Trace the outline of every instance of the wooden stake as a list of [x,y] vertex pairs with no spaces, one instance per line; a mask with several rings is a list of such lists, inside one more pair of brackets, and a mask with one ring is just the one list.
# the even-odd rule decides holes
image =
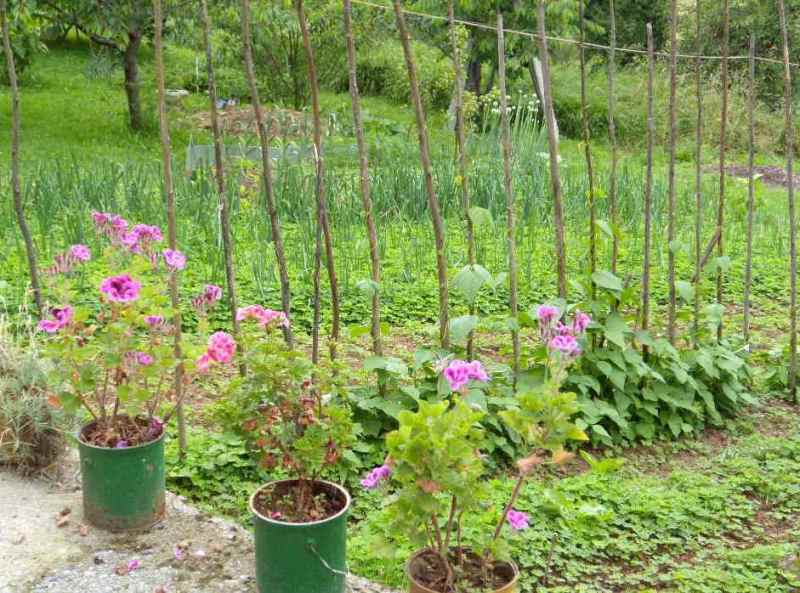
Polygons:
[[695,12],[696,16],[696,51],[697,57],[695,61],[695,82],[697,113],[696,126],[695,173],[695,274],[694,283],[695,287],[693,319],[693,328],[695,346],[699,346],[699,328],[701,297],[702,247],[703,200],[702,195],[702,181],[703,177],[702,166],[703,112],[702,83],[702,62],[700,56],[702,47],[701,40],[701,0],[696,0]]
[[[245,70],[250,90],[251,100],[258,130],[261,149],[262,163],[262,182],[264,190],[267,212],[270,222],[272,237],[281,286],[282,310],[291,321],[291,290],[279,216],[277,210],[274,192],[272,169],[272,161],[270,152],[271,138],[271,124],[265,125],[256,79],[252,55],[252,35],[250,23],[250,0],[241,0],[241,20]],[[283,328],[285,341],[289,347],[293,347],[293,336],[290,323]]]
[[[464,106],[463,101],[465,85],[461,61],[461,50],[458,42],[453,0],[448,0],[448,20],[455,76],[455,135],[457,154],[457,160],[462,196],[462,212],[464,220],[467,246],[467,261],[470,266],[476,265],[476,249],[473,223],[470,214],[471,200],[467,162],[466,135],[466,127],[464,119]],[[467,341],[467,358],[472,361],[475,357],[475,338],[474,331],[470,331]],[[475,315],[475,307],[473,302],[469,310],[470,315]]]
[[[336,360],[336,350],[340,335],[340,311],[338,283],[335,267],[333,243],[327,204],[321,116],[319,100],[319,86],[314,53],[304,7],[304,0],[296,0],[297,17],[300,25],[308,66],[309,81],[311,93],[316,170],[316,187],[318,218],[324,241],[325,256],[331,295],[331,328],[329,348],[331,360]],[[319,307],[319,295],[315,295],[316,307]]]
[[[728,61],[730,30],[730,21],[729,0],[723,0],[723,35],[721,69],[722,102],[720,122],[719,183],[719,196],[717,218],[717,226],[719,234],[719,239],[717,245],[717,252],[719,257],[724,256],[724,234],[726,178],[725,168],[726,154],[728,107],[728,89],[729,75]],[[722,271],[718,267],[716,281],[716,295],[718,304],[723,305],[724,296],[723,275]],[[722,319],[718,327],[717,336],[718,340],[722,340],[723,330],[723,324]]]
[[[509,274],[509,303],[511,315],[515,323],[518,321],[518,275],[516,253],[516,238],[515,201],[513,188],[512,165],[513,160],[507,96],[505,53],[504,30],[502,11],[497,10],[497,42],[501,124],[501,138],[503,161],[504,185],[506,196],[507,234],[507,242]],[[512,329],[514,386],[520,369],[520,337],[518,329]]]
[[445,244],[444,224],[438,199],[434,186],[426,119],[419,88],[419,78],[401,3],[401,0],[393,0],[396,23],[404,53],[411,90],[411,98],[414,108],[416,119],[421,163],[435,238],[439,292],[439,301],[440,343],[445,350],[450,347],[449,328],[449,314],[448,267]]
[[566,261],[566,254],[562,191],[558,162],[559,154],[558,139],[556,133],[556,122],[552,96],[549,56],[546,32],[546,23],[545,0],[538,0],[538,30],[539,58],[541,63],[545,104],[544,108],[548,134],[551,184],[554,215],[555,249],[557,264],[557,273],[558,293],[560,298],[567,298]]
[[786,13],[784,0],[778,0],[782,35],[784,72],[784,88],[785,142],[787,178],[790,251],[790,349],[789,392],[794,401],[798,403],[797,382],[797,231],[793,169],[794,153],[794,137],[792,91],[792,81],[789,50],[789,40]]
[[750,321],[752,274],[753,232],[755,192],[755,173],[754,166],[755,144],[755,125],[754,114],[756,85],[755,76],[756,72],[755,53],[756,35],[751,32],[749,54],[749,65],[748,120],[748,191],[747,214],[746,249],[743,326],[743,334],[746,346],[750,349]]
[[[589,269],[590,277],[596,270],[597,249],[596,244],[596,202],[593,163],[590,142],[590,131],[587,101],[586,61],[584,44],[586,40],[584,9],[584,0],[578,0],[580,31],[580,38],[579,53],[581,84],[581,110],[583,133],[583,140],[589,187],[588,188],[589,210]],[[590,282],[592,299],[596,296],[596,288],[594,282]]]
[[[240,326],[237,316],[237,310],[236,285],[233,259],[233,244],[230,221],[230,207],[225,188],[225,178],[222,141],[216,106],[217,98],[213,61],[213,51],[211,39],[211,21],[209,16],[207,0],[201,0],[201,9],[203,25],[203,33],[207,67],[208,89],[210,114],[214,151],[216,185],[219,203],[220,222],[223,244],[224,260],[228,298],[228,302],[234,336],[238,337]],[[244,373],[244,367],[240,366],[240,371]]]
[[21,119],[20,96],[16,72],[16,67],[11,42],[7,10],[7,0],[0,0],[0,19],[2,28],[3,46],[11,96],[11,179],[13,202],[17,222],[24,241],[31,285],[34,299],[39,317],[43,317],[45,313],[39,278],[37,256],[31,233],[26,220],[23,204],[20,179],[20,137]]
[[668,274],[669,295],[668,318],[668,338],[670,343],[674,345],[676,332],[676,314],[677,306],[675,262],[675,252],[673,248],[673,243],[675,239],[676,211],[676,162],[678,129],[677,120],[677,21],[678,17],[677,8],[677,0],[670,0],[670,30],[671,34],[670,71],[670,98],[669,102],[670,136],[668,183]]
[[[162,161],[164,172],[164,190],[166,195],[168,230],[168,242],[170,249],[177,250],[177,234],[175,210],[174,187],[172,173],[172,153],[168,117],[167,117],[162,34],[163,24],[162,5],[161,0],[153,0],[154,18],[154,42],[155,66],[158,96],[159,126],[162,151]],[[177,273],[171,273],[169,279],[169,291],[173,312],[174,354],[179,361],[182,357],[181,339],[182,335],[182,323],[178,290]],[[175,399],[178,404],[176,410],[179,435],[179,447],[181,455],[185,454],[187,443],[186,424],[182,405],[183,393],[183,364],[179,363],[175,368],[174,385]]]
[[351,99],[354,126],[358,149],[362,202],[367,230],[367,235],[370,247],[371,267],[371,278],[375,285],[372,297],[372,308],[371,329],[373,352],[376,356],[382,356],[382,346],[380,320],[380,293],[381,267],[379,247],[370,192],[370,185],[368,155],[368,149],[365,139],[359,92],[357,80],[357,69],[356,50],[352,24],[352,11],[351,0],[343,0],[344,16],[344,27],[346,39],[349,80],[349,87]]
[[616,47],[616,24],[614,0],[609,0],[609,12],[610,20],[609,27],[610,33],[608,63],[608,129],[611,154],[611,165],[608,196],[609,202],[609,216],[613,232],[612,242],[611,269],[613,274],[617,274],[618,245],[617,195],[617,166],[618,160],[616,130],[615,113],[616,99],[615,95]]
[[[642,321],[641,326],[643,330],[649,330],[650,314],[650,269],[651,235],[652,202],[653,182],[653,150],[655,137],[654,100],[654,93],[653,89],[655,72],[655,59],[652,24],[648,22],[646,27],[647,37],[648,65],[647,98],[647,152],[646,181],[644,201],[644,238],[642,284]],[[643,353],[647,356],[647,347],[643,345]]]

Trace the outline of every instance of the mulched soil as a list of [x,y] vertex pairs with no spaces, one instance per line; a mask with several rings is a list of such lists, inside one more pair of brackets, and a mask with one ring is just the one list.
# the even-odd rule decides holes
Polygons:
[[276,521],[291,523],[303,523],[321,521],[337,514],[344,508],[347,502],[345,496],[337,489],[328,484],[320,482],[305,482],[306,485],[311,484],[311,491],[303,494],[305,501],[300,509],[297,500],[301,496],[299,480],[292,480],[279,483],[262,488],[255,497],[253,502],[256,510],[262,515]]
[[163,432],[163,427],[160,422],[141,417],[133,419],[127,416],[119,415],[113,421],[109,418],[104,421],[96,421],[85,427],[81,434],[81,440],[88,444],[104,448],[127,448],[145,444],[154,441],[160,437]]
[[462,549],[462,557],[459,559],[458,548],[450,551],[449,561],[453,569],[453,574],[449,576],[446,565],[438,554],[429,550],[422,553],[413,560],[410,567],[411,578],[417,583],[433,591],[444,593],[463,590],[488,591],[496,591],[513,581],[514,571],[510,565],[504,562],[493,564],[486,568],[482,558],[471,551]]

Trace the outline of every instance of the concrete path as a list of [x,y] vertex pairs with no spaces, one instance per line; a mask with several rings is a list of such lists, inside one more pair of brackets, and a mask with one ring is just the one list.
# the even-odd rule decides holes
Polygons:
[[[167,499],[168,518],[147,533],[132,535],[110,534],[84,524],[81,508],[81,495],[74,470],[57,481],[25,478],[9,470],[0,469],[0,593],[255,593],[252,537],[249,532],[234,524],[202,513],[170,494]],[[353,576],[348,585],[352,593],[390,593],[383,588]]]

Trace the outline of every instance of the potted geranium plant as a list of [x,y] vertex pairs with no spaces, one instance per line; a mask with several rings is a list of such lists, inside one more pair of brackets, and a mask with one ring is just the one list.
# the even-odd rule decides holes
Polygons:
[[[229,363],[237,345],[224,331],[211,335],[206,352],[195,363],[193,359],[201,351],[196,336],[188,336],[177,355],[173,338],[175,316],[166,291],[168,276],[185,268],[186,257],[176,250],[159,250],[162,236],[158,226],[140,225],[131,226],[119,216],[95,211],[93,217],[96,229],[108,244],[93,262],[89,247],[75,244],[65,253],[57,255],[47,273],[50,302],[56,302],[38,328],[49,336],[45,352],[55,363],[52,374],[53,401],[69,412],[82,412],[89,420],[78,433],[85,517],[92,525],[115,531],[150,527],[163,516],[165,507],[164,426],[180,402],[174,399],[174,376],[179,365],[183,370],[183,381],[188,381],[193,370],[205,368],[212,362]],[[208,286],[203,297],[208,306],[219,298],[219,287]]]
[[[563,464],[573,456],[564,449],[567,441],[586,441],[586,436],[571,420],[578,409],[575,394],[561,392],[568,365],[580,354],[580,341],[590,320],[586,315],[578,312],[570,326],[562,324],[557,308],[540,307],[540,334],[550,353],[545,379],[539,386],[516,394],[516,404],[499,413],[506,426],[518,435],[530,452],[516,463],[517,481],[507,503],[494,511],[495,528],[477,533],[471,528],[469,538],[462,538],[462,526],[473,515],[483,515],[485,501],[489,499],[484,461],[485,432],[480,422],[486,412],[461,397],[435,402],[420,401],[418,412],[404,411],[399,414],[399,428],[386,436],[388,456],[384,465],[372,471],[361,484],[372,489],[390,480],[398,487],[390,507],[391,529],[406,536],[421,549],[408,560],[407,569],[411,593],[465,593],[476,591],[508,593],[517,592],[518,569],[508,556],[507,546],[502,536],[505,526],[516,531],[527,528],[530,517],[514,507],[525,480],[541,464]],[[490,379],[478,362],[452,361],[442,372],[454,394],[465,395]]]
[[338,401],[335,378],[320,367],[313,367],[304,353],[285,346],[281,329],[289,322],[283,313],[252,305],[240,309],[243,376],[234,378],[229,386],[228,400],[239,410],[249,442],[258,449],[262,466],[284,478],[263,485],[250,498],[250,509],[254,517],[257,587],[261,593],[295,593],[301,591],[324,593],[343,593],[345,585],[346,522],[351,500],[346,488],[325,479],[343,461],[355,439],[357,428],[352,422],[349,408]]

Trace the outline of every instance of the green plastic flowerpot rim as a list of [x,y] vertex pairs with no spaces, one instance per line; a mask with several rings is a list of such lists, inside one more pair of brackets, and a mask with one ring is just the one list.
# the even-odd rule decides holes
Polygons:
[[[410,557],[406,563],[405,572],[410,584],[409,589],[410,593],[439,593],[421,584],[413,578],[411,571],[411,567],[415,560],[430,550],[426,548],[415,553]],[[510,566],[513,572],[514,576],[512,580],[499,588],[492,590],[492,593],[517,593],[517,584],[519,580],[520,572],[518,566],[512,561],[503,561],[506,565]]]
[[289,522],[272,519],[260,513],[255,506],[255,499],[262,491],[269,487],[274,487],[282,483],[297,483],[299,479],[293,478],[291,479],[275,480],[262,485],[252,494],[249,500],[249,508],[252,513],[265,522],[282,527],[303,527],[319,525],[333,521],[349,511],[352,501],[351,496],[347,489],[340,485],[326,480],[309,480],[314,483],[327,485],[342,493],[345,498],[345,504],[341,510],[334,515],[317,521],[307,522]]
[[[78,431],[76,436],[80,446],[86,447],[92,449],[108,451],[109,450],[117,450],[117,449],[110,447],[102,447],[89,443],[83,439],[83,435],[86,430],[97,423],[100,419],[94,420],[84,425]],[[119,449],[120,451],[124,450],[127,451],[134,450],[150,446],[162,440],[166,437],[166,427],[163,427],[160,435],[151,441],[130,447],[126,447]],[[161,420],[154,417],[152,418],[154,419]]]

